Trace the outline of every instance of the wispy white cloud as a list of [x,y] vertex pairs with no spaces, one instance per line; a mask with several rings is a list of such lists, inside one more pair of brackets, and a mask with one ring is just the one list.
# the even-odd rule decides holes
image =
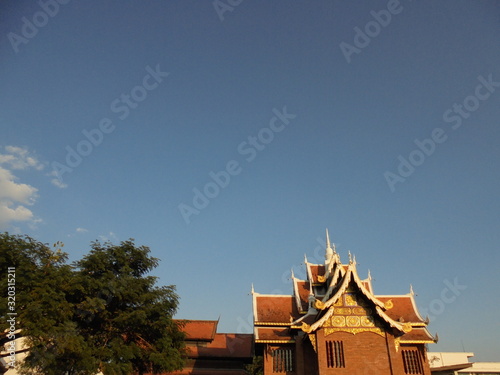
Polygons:
[[56,170],[52,170],[51,172],[47,174],[49,176],[54,178],[51,179],[51,183],[55,186],[63,189],[68,187],[68,185],[66,184],[59,178]]
[[100,235],[99,238],[101,241],[106,242],[110,242],[114,243],[118,242],[118,239],[115,233],[110,231],[108,234],[104,235]]
[[4,164],[12,169],[17,170],[25,170],[23,169],[33,168],[37,170],[41,170],[44,169],[44,164],[39,161],[34,155],[32,155],[26,147],[6,146],[5,150],[8,154],[0,154],[0,164]]
[[80,227],[78,227],[77,229],[76,227],[76,232],[80,233],[84,233],[88,232],[88,230],[84,228]]
[[14,222],[25,222],[31,226],[34,226],[42,220],[36,217],[28,207],[34,204],[38,196],[38,189],[30,185],[19,182],[19,178],[11,171],[16,170],[21,170],[34,169],[39,171],[43,169],[44,165],[24,147],[10,146],[5,146],[5,153],[0,153],[0,228],[4,229]]

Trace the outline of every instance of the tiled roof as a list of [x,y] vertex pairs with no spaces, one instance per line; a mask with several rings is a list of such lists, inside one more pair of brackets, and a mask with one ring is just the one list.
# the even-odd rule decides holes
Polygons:
[[274,341],[287,341],[292,340],[292,336],[289,328],[285,327],[257,327],[255,332],[256,336],[256,341],[267,341],[265,340]]
[[319,283],[318,278],[317,280],[318,275],[324,276],[325,272],[325,266],[323,265],[317,265],[311,264],[310,266],[312,277],[312,282],[315,283]]
[[215,335],[214,340],[207,344],[207,346],[187,346],[189,358],[215,358],[219,357],[228,358],[251,358],[253,355],[253,334],[231,334],[219,333]]
[[424,321],[419,317],[412,302],[412,297],[409,295],[403,295],[399,296],[377,296],[375,297],[384,303],[392,299],[393,304],[392,308],[385,311],[388,316],[397,321],[404,322],[416,322],[420,323]]
[[310,283],[306,281],[297,281],[297,291],[298,291],[301,303],[301,311],[307,311],[309,306],[308,299],[310,291]]
[[261,323],[290,323],[291,321],[290,316],[294,320],[300,316],[293,296],[258,295],[255,296],[256,306],[256,314],[255,321]]
[[373,290],[372,290],[370,282],[367,280],[362,280],[362,285],[369,291],[371,292],[369,293],[373,293]]
[[401,340],[402,342],[407,341],[415,341],[419,342],[423,341],[428,342],[436,342],[436,339],[429,333],[425,327],[414,327],[410,332],[406,333],[402,336],[401,335]]
[[210,320],[188,320],[182,329],[186,334],[186,341],[210,341],[214,339],[216,333],[218,321]]

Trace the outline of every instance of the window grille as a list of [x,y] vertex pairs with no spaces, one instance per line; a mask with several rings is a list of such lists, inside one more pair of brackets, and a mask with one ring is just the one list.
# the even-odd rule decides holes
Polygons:
[[404,366],[405,374],[424,374],[423,370],[422,359],[419,352],[416,350],[402,350],[402,354]]
[[273,373],[279,373],[294,372],[294,352],[292,348],[280,348],[276,349],[272,352],[273,360]]
[[345,368],[345,363],[343,343],[342,341],[326,341],[326,345],[327,367],[330,368]]

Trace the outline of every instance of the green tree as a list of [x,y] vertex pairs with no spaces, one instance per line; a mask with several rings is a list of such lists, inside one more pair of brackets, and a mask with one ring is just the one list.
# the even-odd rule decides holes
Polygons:
[[261,356],[254,356],[253,358],[253,362],[250,364],[246,365],[246,370],[249,374],[254,375],[263,375],[263,357]]
[[15,268],[15,319],[15,327],[21,331],[16,333],[16,337],[23,336],[30,350],[20,369],[22,373],[63,374],[81,374],[90,372],[92,359],[90,350],[85,350],[85,342],[78,332],[76,324],[71,320],[74,314],[73,304],[67,299],[71,292],[73,271],[67,263],[67,254],[60,249],[61,243],[54,244],[54,251],[48,246],[27,236],[17,236],[4,233],[0,235],[0,262],[2,293],[2,299],[0,303],[1,328],[5,331],[9,311],[7,301],[7,271],[10,266]]
[[[101,371],[106,375],[142,374],[146,372],[157,373],[183,368],[184,360],[184,335],[179,324],[172,319],[178,305],[178,297],[173,286],[156,286],[157,278],[146,275],[158,265],[158,259],[151,257],[149,247],[136,247],[132,239],[118,245],[93,243],[90,253],[72,265],[66,264],[67,254],[58,249],[52,251],[48,246],[27,237],[4,234],[0,236],[0,265],[2,284],[7,285],[5,269],[16,266],[16,307],[19,314],[19,325],[30,346],[30,352],[23,364],[22,370],[24,374],[69,375],[91,375]],[[0,316],[6,317],[6,288],[3,288]]]
[[172,319],[177,309],[178,299],[174,286],[156,286],[157,277],[146,275],[158,265],[159,259],[150,256],[150,249],[144,246],[136,247],[132,239],[116,246],[109,243],[103,244],[94,241],[91,252],[76,263],[77,275],[77,319],[83,333],[95,350],[95,357],[99,363],[99,370],[106,375],[123,375],[135,372],[142,374],[146,372],[156,373],[181,369],[184,363],[184,334],[178,324]]

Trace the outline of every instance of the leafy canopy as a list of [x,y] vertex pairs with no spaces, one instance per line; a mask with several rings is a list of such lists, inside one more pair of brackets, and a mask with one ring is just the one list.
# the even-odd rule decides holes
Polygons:
[[[45,374],[90,375],[101,371],[106,375],[124,375],[134,373],[158,373],[182,368],[184,361],[184,335],[179,324],[172,319],[177,309],[179,299],[174,286],[156,286],[157,278],[147,274],[160,264],[158,259],[150,256],[149,248],[135,245],[132,239],[118,245],[96,242],[92,243],[90,252],[80,260],[71,265],[67,264],[67,254],[58,249],[52,250],[46,245],[26,236],[15,236],[5,233],[0,235],[0,265],[2,285],[7,285],[6,276],[7,267],[16,267],[16,307],[18,314],[18,325],[31,348],[21,368],[24,374]],[[6,288],[2,288],[0,312],[2,319],[2,328],[6,329]]]

